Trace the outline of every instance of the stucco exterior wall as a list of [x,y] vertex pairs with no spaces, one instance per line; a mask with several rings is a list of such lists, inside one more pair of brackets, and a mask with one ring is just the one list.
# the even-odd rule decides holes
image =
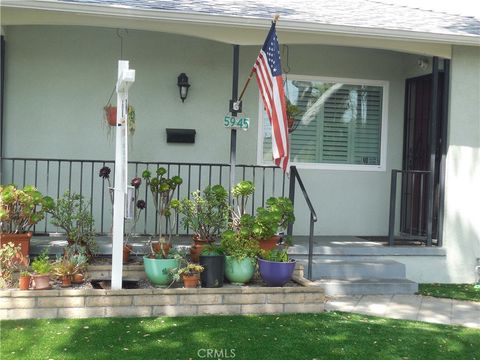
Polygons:
[[[100,159],[114,159],[114,138],[108,139],[102,121],[102,110],[114,86],[117,69],[116,62],[120,56],[120,40],[113,29],[46,26],[28,26],[24,27],[7,27],[5,157],[50,157]],[[228,102],[231,96],[232,60],[232,46],[184,36],[140,31],[130,31],[125,35],[123,57],[130,60],[130,67],[136,70],[136,81],[130,92],[130,101],[136,108],[137,128],[130,153],[130,160],[229,162],[229,131],[223,128],[222,120],[228,109]],[[290,45],[289,60],[290,74],[381,80],[389,81],[388,131],[386,171],[371,172],[353,171],[300,170],[320,220],[316,228],[316,234],[367,235],[385,235],[387,230],[390,172],[391,168],[400,168],[402,159],[404,80],[415,64],[415,56],[387,51],[329,46]],[[258,94],[256,84],[252,81],[244,99],[244,110],[253,120],[253,127],[246,132],[240,131],[238,137],[238,163],[256,164],[257,144]],[[196,129],[197,136],[195,145],[166,144],[165,128],[170,127]],[[240,47],[240,86],[246,78],[258,52],[258,47]],[[297,220],[295,232],[305,234],[308,230],[308,215],[303,200],[297,202]],[[177,75],[186,71],[192,85],[187,99],[183,105],[178,94]]]
[[447,249],[447,272],[445,280],[452,282],[471,282],[475,280],[474,273],[474,267],[480,256],[480,48],[454,46],[453,51],[451,79],[448,151],[447,155],[446,178],[446,191],[444,237],[444,242]]

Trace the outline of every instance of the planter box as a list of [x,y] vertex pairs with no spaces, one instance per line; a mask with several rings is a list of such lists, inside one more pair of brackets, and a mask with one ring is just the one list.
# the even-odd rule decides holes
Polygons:
[[111,290],[81,289],[55,290],[4,290],[0,291],[0,320],[10,319],[53,318],[120,317],[208,315],[213,314],[257,314],[311,312],[323,312],[325,297],[322,289],[313,285],[307,280],[299,277],[297,272],[294,276],[294,280],[304,286],[286,287],[260,287],[236,286],[219,288],[173,289],[133,289]]
[[10,242],[14,243],[14,245],[20,245],[22,254],[26,257],[29,255],[30,249],[30,242],[32,235],[31,231],[27,233],[17,234],[0,234],[0,247]]

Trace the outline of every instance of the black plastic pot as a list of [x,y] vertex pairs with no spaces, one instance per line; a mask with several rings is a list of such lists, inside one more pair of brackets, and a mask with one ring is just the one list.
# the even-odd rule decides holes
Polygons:
[[200,255],[199,260],[200,265],[204,266],[204,270],[201,274],[201,287],[208,288],[215,288],[222,287],[223,285],[225,269],[225,255]]

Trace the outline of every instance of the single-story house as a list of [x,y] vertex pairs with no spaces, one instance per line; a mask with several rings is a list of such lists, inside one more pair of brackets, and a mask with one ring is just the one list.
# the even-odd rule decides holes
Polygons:
[[[283,0],[232,1],[104,0],[1,0],[2,57],[1,182],[34,183],[43,191],[55,196],[68,187],[91,198],[97,225],[107,232],[110,225],[97,169],[114,158],[115,146],[103,118],[103,107],[109,102],[117,77],[117,60],[128,59],[137,76],[128,97],[136,112],[136,129],[130,140],[131,177],[155,163],[168,163],[169,170],[182,173],[185,185],[182,195],[212,182],[228,183],[231,131],[223,125],[232,97],[234,50],[238,50],[240,89],[247,78],[275,14],[281,15],[277,26],[287,98],[298,110],[290,137],[292,165],[296,166],[318,217],[314,235],[339,236],[387,237],[392,228],[396,250],[382,255],[407,265],[407,277],[419,282],[474,282],[480,247],[480,19],[366,0],[327,1]],[[257,204],[270,194],[288,194],[288,181],[279,170],[271,170],[271,133],[254,80],[245,91],[242,116],[250,118],[250,129],[237,133],[237,164],[249,165],[237,168],[237,177],[254,178],[258,189]],[[310,211],[297,190],[295,235],[308,235]],[[166,129],[195,129],[194,143],[168,143]],[[180,99],[177,80],[180,73],[186,73],[190,86],[186,99]],[[401,252],[405,241],[418,244],[413,252]],[[50,231],[50,225],[36,227],[36,232]],[[397,186],[391,189],[392,179],[397,179]],[[147,231],[147,217],[141,225]]]

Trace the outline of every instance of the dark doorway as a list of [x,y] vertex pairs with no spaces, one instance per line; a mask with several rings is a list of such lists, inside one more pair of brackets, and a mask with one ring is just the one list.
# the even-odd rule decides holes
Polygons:
[[[412,237],[425,237],[427,232],[427,217],[428,179],[431,168],[430,164],[431,142],[430,137],[431,127],[433,78],[431,74],[413,78],[406,79],[405,108],[405,121],[403,167],[404,171],[402,181],[401,212],[401,226],[400,230],[402,235]],[[436,153],[435,160],[436,164],[435,169],[439,170],[441,157],[442,139],[444,132],[442,128],[443,110],[443,94],[444,74],[440,71],[439,76],[437,98],[436,137],[435,142]],[[436,240],[438,231],[439,187],[439,171],[435,171],[434,178],[433,223],[432,238]]]

